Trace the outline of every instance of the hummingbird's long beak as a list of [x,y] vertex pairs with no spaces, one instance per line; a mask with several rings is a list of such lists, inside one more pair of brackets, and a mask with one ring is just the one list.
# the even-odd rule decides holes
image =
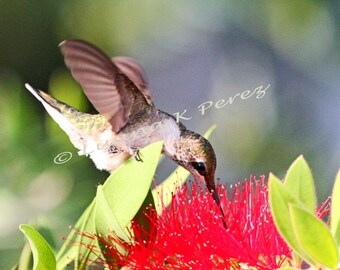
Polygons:
[[212,185],[207,182],[206,183],[207,189],[209,190],[213,197],[213,198],[218,206],[220,206],[220,199],[218,194],[216,188],[215,184]]
[[218,194],[216,190],[215,182],[214,177],[214,173],[210,173],[204,177],[204,180],[208,189],[211,193],[217,205],[220,206],[220,199]]
[[206,176],[205,179],[204,178],[208,190],[209,190],[213,198],[220,210],[222,217],[222,222],[224,227],[227,228],[227,226],[225,220],[225,215],[223,210],[221,206],[220,199],[220,198],[217,192],[214,180],[214,175],[209,175],[211,176]]

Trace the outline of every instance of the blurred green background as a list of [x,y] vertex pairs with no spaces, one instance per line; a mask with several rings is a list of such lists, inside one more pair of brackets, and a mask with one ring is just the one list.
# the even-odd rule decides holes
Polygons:
[[[340,2],[334,1],[202,1],[148,1],[76,0],[72,1],[32,0],[0,1],[0,240],[0,269],[9,269],[18,259],[24,239],[18,229],[19,223],[29,223],[49,228],[56,247],[61,246],[61,238],[69,233],[68,226],[74,223],[95,194],[96,185],[103,182],[109,174],[97,171],[91,161],[84,157],[79,157],[67,137],[51,119],[42,106],[23,86],[27,82],[84,111],[95,112],[65,67],[57,46],[63,39],[78,38],[92,42],[112,56],[126,55],[137,59],[145,69],[156,106],[170,113],[182,112],[189,119],[182,122],[191,129],[203,134],[214,122],[219,126],[210,139],[217,152],[218,163],[217,176],[223,181],[234,182],[251,174],[260,175],[272,172],[281,177],[289,165],[298,155],[303,154],[313,170],[320,202],[329,195],[336,172],[340,165]],[[235,99],[233,103],[218,109],[213,106],[202,115],[198,108],[204,102],[227,99],[248,90],[271,84],[262,98]],[[157,180],[162,181],[176,165],[165,159],[158,169]],[[60,165],[54,163],[54,157],[67,150],[73,154],[72,160]]]

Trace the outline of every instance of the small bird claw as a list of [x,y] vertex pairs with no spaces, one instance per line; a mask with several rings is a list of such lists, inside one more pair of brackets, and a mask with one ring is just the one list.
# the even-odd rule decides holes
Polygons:
[[134,154],[134,156],[135,160],[139,162],[143,162],[143,161],[141,157],[140,152],[138,149]]

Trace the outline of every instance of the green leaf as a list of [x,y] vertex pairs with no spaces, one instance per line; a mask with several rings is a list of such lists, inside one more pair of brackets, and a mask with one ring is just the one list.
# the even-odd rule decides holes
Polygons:
[[[320,220],[316,218],[313,214],[298,206],[290,204],[289,207],[294,232],[303,250],[312,258],[319,264],[328,267],[332,269],[336,269],[338,261],[338,252],[337,247],[335,241],[330,232],[327,226]],[[316,267],[319,265],[315,264],[314,266]]]
[[337,229],[335,233],[334,237],[337,243],[338,249],[339,254],[340,252],[340,226],[338,223]]
[[[125,228],[129,223],[137,212],[142,204],[150,187],[155,172],[162,147],[162,142],[157,142],[141,150],[140,152],[143,162],[138,162],[132,157],[111,174],[101,188],[100,195],[100,207],[109,207],[116,218],[112,223],[116,221],[120,228]],[[86,269],[87,260],[90,261],[97,260],[101,253],[94,254],[88,247],[100,247],[96,238],[90,236],[97,232],[96,225],[99,224],[99,229],[104,231],[105,223],[110,222],[105,218],[110,218],[110,215],[106,216],[103,211],[103,216],[95,212],[97,200],[96,197],[76,223],[75,227],[80,233],[74,230],[70,234],[59,252],[57,256],[58,269],[63,269],[72,261],[74,261],[76,269]],[[85,237],[84,233],[89,235]]]
[[19,227],[26,237],[30,245],[33,255],[33,270],[51,270],[56,269],[56,260],[54,254],[46,240],[42,237],[40,233],[31,226],[29,225],[23,224],[19,226]]
[[337,174],[333,188],[332,197],[331,210],[331,231],[335,237],[339,247],[340,249],[340,169]]
[[[179,165],[175,171],[171,173],[171,175],[160,184],[156,188],[152,189],[152,193],[154,200],[157,213],[160,214],[163,208],[166,207],[171,203],[173,195],[176,193],[176,189],[184,184],[191,173]],[[214,124],[208,129],[204,135],[205,138],[208,139],[217,126]]]
[[301,247],[297,239],[292,226],[290,214],[289,209],[289,204],[301,205],[301,203],[296,196],[289,192],[286,186],[276,177],[270,173],[268,186],[269,188],[269,201],[273,218],[277,228],[281,234],[286,241],[300,256],[310,263],[314,264],[314,262],[304,251]]
[[144,240],[148,240],[150,236],[150,230],[152,226],[152,224],[150,224],[150,220],[148,216],[145,215],[145,213],[150,213],[151,208],[155,209],[155,204],[151,190],[150,188],[148,192],[148,193],[141,207],[134,218],[134,221],[139,223],[138,224],[142,227],[143,227],[143,232],[141,232],[141,235]]
[[117,236],[125,241],[131,241],[127,235],[124,231],[120,226],[118,221],[108,202],[105,194],[103,190],[103,186],[99,185],[97,189],[96,201],[95,218],[95,224],[96,232],[104,237],[108,233],[114,231]]
[[170,176],[155,188],[153,190],[152,188],[152,193],[155,203],[155,207],[158,214],[161,214],[163,208],[166,207],[171,203],[173,195],[176,193],[176,188],[177,188],[184,184],[190,174],[191,173],[179,165],[176,170],[172,172]]
[[[139,152],[143,162],[137,162],[133,156],[110,175],[103,186],[98,186],[96,199],[95,222],[96,233],[105,238],[108,233],[113,233],[125,242],[129,242],[130,238],[125,232],[136,214],[144,209],[145,205],[142,207],[143,203],[152,203],[147,195],[150,191],[150,186],[156,170],[163,146],[163,142],[157,142],[148,146]],[[122,253],[126,252],[117,244],[116,248]],[[104,247],[99,245],[101,249]]]
[[[20,270],[19,267],[19,265],[17,264],[15,265],[12,267],[11,266],[11,270]],[[30,268],[22,268],[22,270],[25,270]]]
[[32,269],[32,251],[29,242],[26,242],[22,250],[19,261],[16,265],[12,267],[12,270],[23,270]]
[[307,209],[314,213],[316,208],[316,197],[315,188],[311,171],[307,163],[302,155],[294,161],[288,170],[284,182],[284,184],[291,193],[295,196],[305,205]]
[[95,230],[93,219],[94,219],[95,199],[87,208],[79,219],[74,227],[80,232],[73,229],[67,238],[62,247],[57,255],[57,269],[64,269],[71,262],[75,262],[75,269],[86,269],[86,262],[84,262],[84,258],[89,258],[94,260],[98,258],[98,256],[95,256],[86,245],[92,246],[97,244],[97,240],[92,238],[87,237],[82,233],[85,232],[89,234],[94,234]]
[[121,228],[125,229],[130,222],[134,217],[143,203],[148,193],[155,173],[163,146],[163,142],[156,142],[146,147],[139,152],[142,159],[142,162],[136,160],[132,157],[116,170],[112,173],[103,186],[103,190],[108,204],[115,216],[118,223]]
[[99,244],[97,238],[93,236],[96,232],[95,225],[95,218],[96,200],[92,200],[94,201],[90,204],[90,208],[82,223],[80,227],[75,227],[80,233],[75,232],[76,234],[76,238],[74,242],[76,255],[74,259],[75,263],[75,269],[85,269],[89,266],[89,262],[92,262],[96,260],[101,260],[103,259],[99,250]]
[[207,139],[210,137],[213,132],[217,127],[217,126],[218,125],[214,124],[205,132],[204,137]]

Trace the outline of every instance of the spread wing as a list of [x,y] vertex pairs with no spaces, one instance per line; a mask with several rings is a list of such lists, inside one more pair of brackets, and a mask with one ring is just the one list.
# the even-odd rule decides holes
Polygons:
[[132,110],[136,110],[133,105],[137,102],[139,104],[147,102],[133,81],[126,76],[104,53],[92,45],[86,42],[78,40],[66,40],[59,45],[65,61],[66,66],[70,69],[75,80],[80,83],[86,95],[98,112],[108,118],[114,132],[117,133],[124,127],[128,120]]
[[153,102],[151,94],[149,90],[148,91],[148,87],[142,67],[133,59],[132,58],[119,56],[120,57],[115,57],[111,58],[111,61],[136,85],[147,101],[150,105],[153,105]]

